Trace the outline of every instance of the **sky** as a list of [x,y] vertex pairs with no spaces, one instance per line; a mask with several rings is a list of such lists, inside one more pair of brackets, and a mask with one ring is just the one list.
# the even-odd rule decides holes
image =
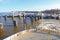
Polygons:
[[38,11],[50,9],[60,9],[60,0],[0,0],[0,12],[9,11]]

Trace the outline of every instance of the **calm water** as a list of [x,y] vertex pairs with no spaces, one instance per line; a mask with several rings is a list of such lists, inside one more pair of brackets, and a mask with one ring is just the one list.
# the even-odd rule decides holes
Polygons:
[[[4,29],[3,29],[2,33],[0,29],[0,40],[4,39],[5,38],[14,34],[23,30],[25,30],[25,26],[23,20],[23,18],[19,19],[19,17],[14,17],[14,18],[17,22],[18,26],[16,27],[14,27],[13,21],[11,17],[7,18],[7,19],[6,21],[4,17],[1,17],[0,19],[0,23],[4,23],[3,24]],[[27,24],[26,22],[27,26],[26,24],[27,28],[28,29],[32,27],[34,27],[40,23],[33,21],[35,22],[31,22],[30,18],[28,16],[26,19]],[[49,20],[43,20],[45,21],[49,21],[50,20],[51,22],[50,18]],[[59,22],[58,24],[60,24]],[[34,19],[33,18],[33,20],[34,20]],[[52,19],[52,21],[53,21],[53,20]],[[56,22],[57,22],[57,21],[56,20]]]
[[[3,30],[5,31],[0,32],[0,40],[5,38],[18,32],[24,30],[23,18],[19,19],[18,17],[14,17],[17,22],[18,26],[19,27],[14,27],[13,21],[11,17],[9,19],[8,17],[6,21],[4,17],[1,17],[0,19],[0,23],[3,23],[4,29]],[[31,26],[32,28],[32,25],[29,17],[26,18],[27,26],[28,30]]]

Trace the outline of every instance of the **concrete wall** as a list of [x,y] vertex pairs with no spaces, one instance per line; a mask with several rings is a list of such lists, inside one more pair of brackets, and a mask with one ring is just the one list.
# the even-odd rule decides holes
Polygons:
[[22,31],[13,35],[10,36],[2,40],[16,40],[21,39],[19,38],[23,36],[23,33],[24,35],[27,31],[28,30],[23,30],[25,31]]
[[2,40],[18,40],[25,34],[35,30],[36,29],[32,29],[28,30],[25,30],[17,33],[8,37]]

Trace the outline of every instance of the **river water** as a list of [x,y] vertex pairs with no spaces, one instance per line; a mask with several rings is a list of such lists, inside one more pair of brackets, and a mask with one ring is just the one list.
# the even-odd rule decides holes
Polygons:
[[[5,38],[14,34],[23,30],[25,30],[25,26],[23,20],[23,18],[19,19],[19,17],[14,17],[14,18],[17,22],[18,26],[16,27],[14,27],[13,21],[11,17],[8,17],[6,21],[4,17],[1,17],[0,19],[0,23],[3,23],[3,30],[4,31],[0,32],[0,40],[4,39]],[[27,24],[26,22],[27,26],[28,30],[29,28],[36,25],[31,24],[31,21],[29,17],[27,17],[26,20]],[[0,29],[0,31],[1,31],[1,30]]]
[[[14,34],[23,30],[25,30],[25,24],[24,26],[23,16],[20,20],[19,17],[14,17],[14,18],[17,22],[18,26],[16,27],[14,26],[13,21],[11,17],[8,17],[6,21],[4,17],[1,17],[0,19],[0,23],[3,23],[3,31],[0,30],[0,40],[1,40]],[[33,22],[31,22],[31,20],[28,16],[26,19],[27,24],[26,22],[27,26],[26,24],[28,30],[29,28],[33,27],[32,28],[36,26],[37,24],[38,26],[38,22],[36,22],[33,18]],[[49,21],[51,19],[47,20],[47,19],[43,21]],[[59,22],[58,20],[56,21],[55,22],[57,22],[58,21]],[[54,21],[53,19],[52,21]],[[39,21],[39,23],[40,23],[40,22]],[[58,23],[58,24],[59,24],[60,23]]]

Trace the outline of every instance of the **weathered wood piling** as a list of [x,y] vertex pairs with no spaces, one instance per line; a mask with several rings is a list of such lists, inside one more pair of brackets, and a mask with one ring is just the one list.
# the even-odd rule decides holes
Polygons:
[[2,17],[1,15],[0,18]]
[[21,19],[23,18],[19,15],[18,14],[19,19]]
[[12,20],[14,20],[14,15],[10,16],[12,17]]
[[33,15],[30,15],[30,17],[32,28],[34,25]]
[[0,23],[0,29],[3,29],[3,23]]
[[3,23],[0,23],[0,32],[3,32],[4,30]]
[[7,21],[7,16],[5,16],[5,21]]
[[15,20],[13,20],[14,27],[17,27],[18,25],[17,21]]
[[23,15],[23,25],[26,31],[27,28],[27,25],[26,16]]

